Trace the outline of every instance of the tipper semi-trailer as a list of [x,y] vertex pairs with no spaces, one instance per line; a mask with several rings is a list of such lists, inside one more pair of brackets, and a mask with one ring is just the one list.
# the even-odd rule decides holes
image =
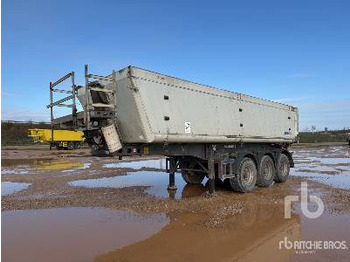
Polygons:
[[[179,171],[186,182],[190,184],[200,184],[207,175],[209,182],[209,194],[215,193],[215,179],[223,180],[236,192],[250,192],[257,186],[268,187],[274,183],[284,182],[288,179],[290,168],[294,166],[292,155],[287,149],[296,139],[298,132],[298,109],[295,107],[242,94],[219,89],[131,66],[125,68],[106,76],[91,74],[85,65],[85,86],[74,85],[74,72],[69,73],[54,83],[50,83],[50,102],[52,126],[58,124],[65,128],[78,129],[84,131],[85,141],[91,146],[93,154],[106,153],[121,157],[128,155],[163,155],[167,157],[167,170],[169,174],[169,190],[175,190],[175,172]],[[56,102],[53,98],[53,93],[65,91],[55,87],[71,78],[71,91],[64,90],[71,95]],[[72,114],[58,118],[53,117],[54,106],[67,106],[72,108]],[[77,112],[75,98],[78,98],[83,108],[83,112]],[[74,101],[69,105],[64,103],[70,100]]]

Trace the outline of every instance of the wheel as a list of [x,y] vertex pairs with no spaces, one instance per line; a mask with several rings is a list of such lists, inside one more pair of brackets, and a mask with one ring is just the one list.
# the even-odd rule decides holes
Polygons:
[[205,174],[199,173],[198,172],[186,171],[183,170],[181,171],[182,177],[187,184],[200,185],[203,180],[205,176]]
[[103,157],[111,157],[111,155],[108,150],[99,149],[97,150],[93,150],[92,148],[91,152],[92,156]]
[[277,162],[277,169],[275,175],[274,181],[278,183],[280,183],[284,182],[288,179],[290,170],[290,165],[288,157],[284,154],[280,154],[279,158]]
[[245,193],[245,192],[249,192],[253,190],[256,184],[257,176],[257,170],[256,166],[254,162],[251,158],[245,157],[241,162],[239,166],[238,174],[234,177],[233,178],[229,178],[228,182],[231,188],[235,191]]
[[274,181],[275,173],[275,168],[274,163],[271,157],[267,155],[264,155],[261,160],[260,162],[258,175],[257,178],[257,185],[263,187],[267,187],[271,186]]
[[[181,169],[181,171],[182,177],[187,184],[192,184],[197,185],[201,184],[206,174],[192,171],[189,171]],[[196,162],[192,161],[188,163],[182,163],[182,167],[186,168],[195,169],[197,165]]]
[[74,146],[73,142],[68,142],[67,147],[68,150],[73,150],[74,148]]

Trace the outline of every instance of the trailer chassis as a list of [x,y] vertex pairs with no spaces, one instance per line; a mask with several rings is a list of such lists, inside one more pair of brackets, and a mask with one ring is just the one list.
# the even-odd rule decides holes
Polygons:
[[[123,143],[121,149],[112,154],[120,157],[132,155],[162,155],[167,157],[167,171],[169,175],[169,191],[176,191],[175,178],[175,172],[180,172],[187,183],[200,183],[206,175],[209,180],[209,195],[215,195],[215,179],[228,181],[233,190],[241,192],[251,192],[256,185],[267,187],[274,182],[284,182],[288,178],[290,167],[294,167],[292,155],[288,150],[289,143],[232,143],[228,144],[194,143],[166,143],[138,144]],[[116,71],[107,76],[89,74],[87,65],[85,68],[85,96],[83,105],[84,111],[83,121],[77,121],[75,102],[75,97],[80,86],[74,85],[74,71],[68,74],[52,84],[50,82],[50,102],[52,130],[53,134],[53,106],[65,106],[72,107],[72,120],[65,123],[67,126],[84,131],[86,142],[91,146],[93,154],[102,155],[110,155],[101,127],[114,124],[116,126],[115,119],[117,115],[116,108],[116,92],[111,89],[102,88],[89,81],[89,79],[106,81],[116,86]],[[72,78],[72,91],[54,89],[55,86],[68,79]],[[93,92],[107,93],[109,100],[106,104],[93,100]],[[65,92],[72,95],[64,99],[53,102],[53,92]],[[64,104],[69,99],[73,99],[73,105]]]
[[[120,156],[118,157],[137,155],[141,156],[154,155],[162,155],[166,156],[166,170],[169,175],[169,181],[168,190],[176,190],[175,179],[175,173],[180,172],[183,174],[187,172],[194,174],[201,175],[205,174],[208,178],[209,196],[215,195],[215,180],[235,180],[240,172],[242,162],[247,158],[251,159],[254,163],[256,168],[256,174],[262,174],[263,170],[262,162],[268,157],[273,161],[273,168],[277,176],[280,168],[279,163],[282,155],[288,159],[288,176],[290,167],[294,167],[294,163],[292,157],[292,153],[288,151],[289,144],[261,144],[249,143],[219,144],[172,144],[164,143],[162,144],[124,144],[122,149],[113,155]],[[285,182],[279,180],[274,177],[275,182]],[[242,189],[237,189],[241,192],[247,192]]]

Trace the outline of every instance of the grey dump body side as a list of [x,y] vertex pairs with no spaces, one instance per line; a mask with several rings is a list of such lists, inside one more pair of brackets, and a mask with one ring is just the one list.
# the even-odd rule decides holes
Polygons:
[[[273,170],[277,175],[282,172],[282,160],[287,159],[291,168],[293,164],[292,156],[287,147],[295,141],[298,133],[298,109],[295,107],[242,94],[223,90],[172,77],[135,67],[130,66],[105,77],[100,77],[86,73],[85,88],[79,87],[77,95],[84,109],[84,113],[78,113],[75,120],[68,116],[55,120],[54,124],[68,125],[72,121],[84,131],[86,139],[95,152],[109,152],[120,157],[127,155],[164,155],[168,157],[169,189],[174,188],[174,172],[181,171],[186,182],[197,182],[205,175],[209,177],[210,192],[214,187],[214,179],[236,179],[243,169],[251,170],[252,177],[262,172],[262,167],[267,161],[267,167],[273,165]],[[250,191],[243,184],[239,186],[241,192]],[[99,79],[89,84],[88,77]],[[277,180],[285,180],[277,176]]]
[[116,122],[123,143],[231,143],[236,142],[261,143],[293,143],[298,133],[298,118],[297,109],[294,107],[241,94],[222,90],[167,76],[133,67],[129,67],[117,72],[116,90],[117,94],[116,108],[117,115]]

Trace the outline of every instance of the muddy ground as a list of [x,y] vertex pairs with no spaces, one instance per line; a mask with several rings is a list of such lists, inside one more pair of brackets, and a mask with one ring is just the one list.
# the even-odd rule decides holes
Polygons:
[[[177,191],[172,193],[166,190],[168,178],[164,170],[165,162],[160,157],[123,159],[91,157],[88,149],[69,151],[49,151],[46,146],[24,147],[2,147],[1,171],[2,187],[2,261],[257,261],[350,261],[350,146],[329,144],[316,146],[300,145],[292,148],[296,165],[291,171],[291,177],[287,182],[273,185],[269,188],[256,188],[252,193],[241,194],[230,191],[223,184],[217,183],[217,196],[213,198],[205,197],[207,189],[205,182],[200,186],[186,186],[180,174],[176,174]],[[308,194],[322,198],[325,210],[320,217],[313,219],[307,218],[301,210],[300,202],[294,202],[291,218],[285,219],[284,198],[291,195],[300,196],[300,183],[308,182]],[[322,247],[316,246],[289,248],[288,241],[321,241]],[[310,201],[308,207],[312,212],[317,207]]]

